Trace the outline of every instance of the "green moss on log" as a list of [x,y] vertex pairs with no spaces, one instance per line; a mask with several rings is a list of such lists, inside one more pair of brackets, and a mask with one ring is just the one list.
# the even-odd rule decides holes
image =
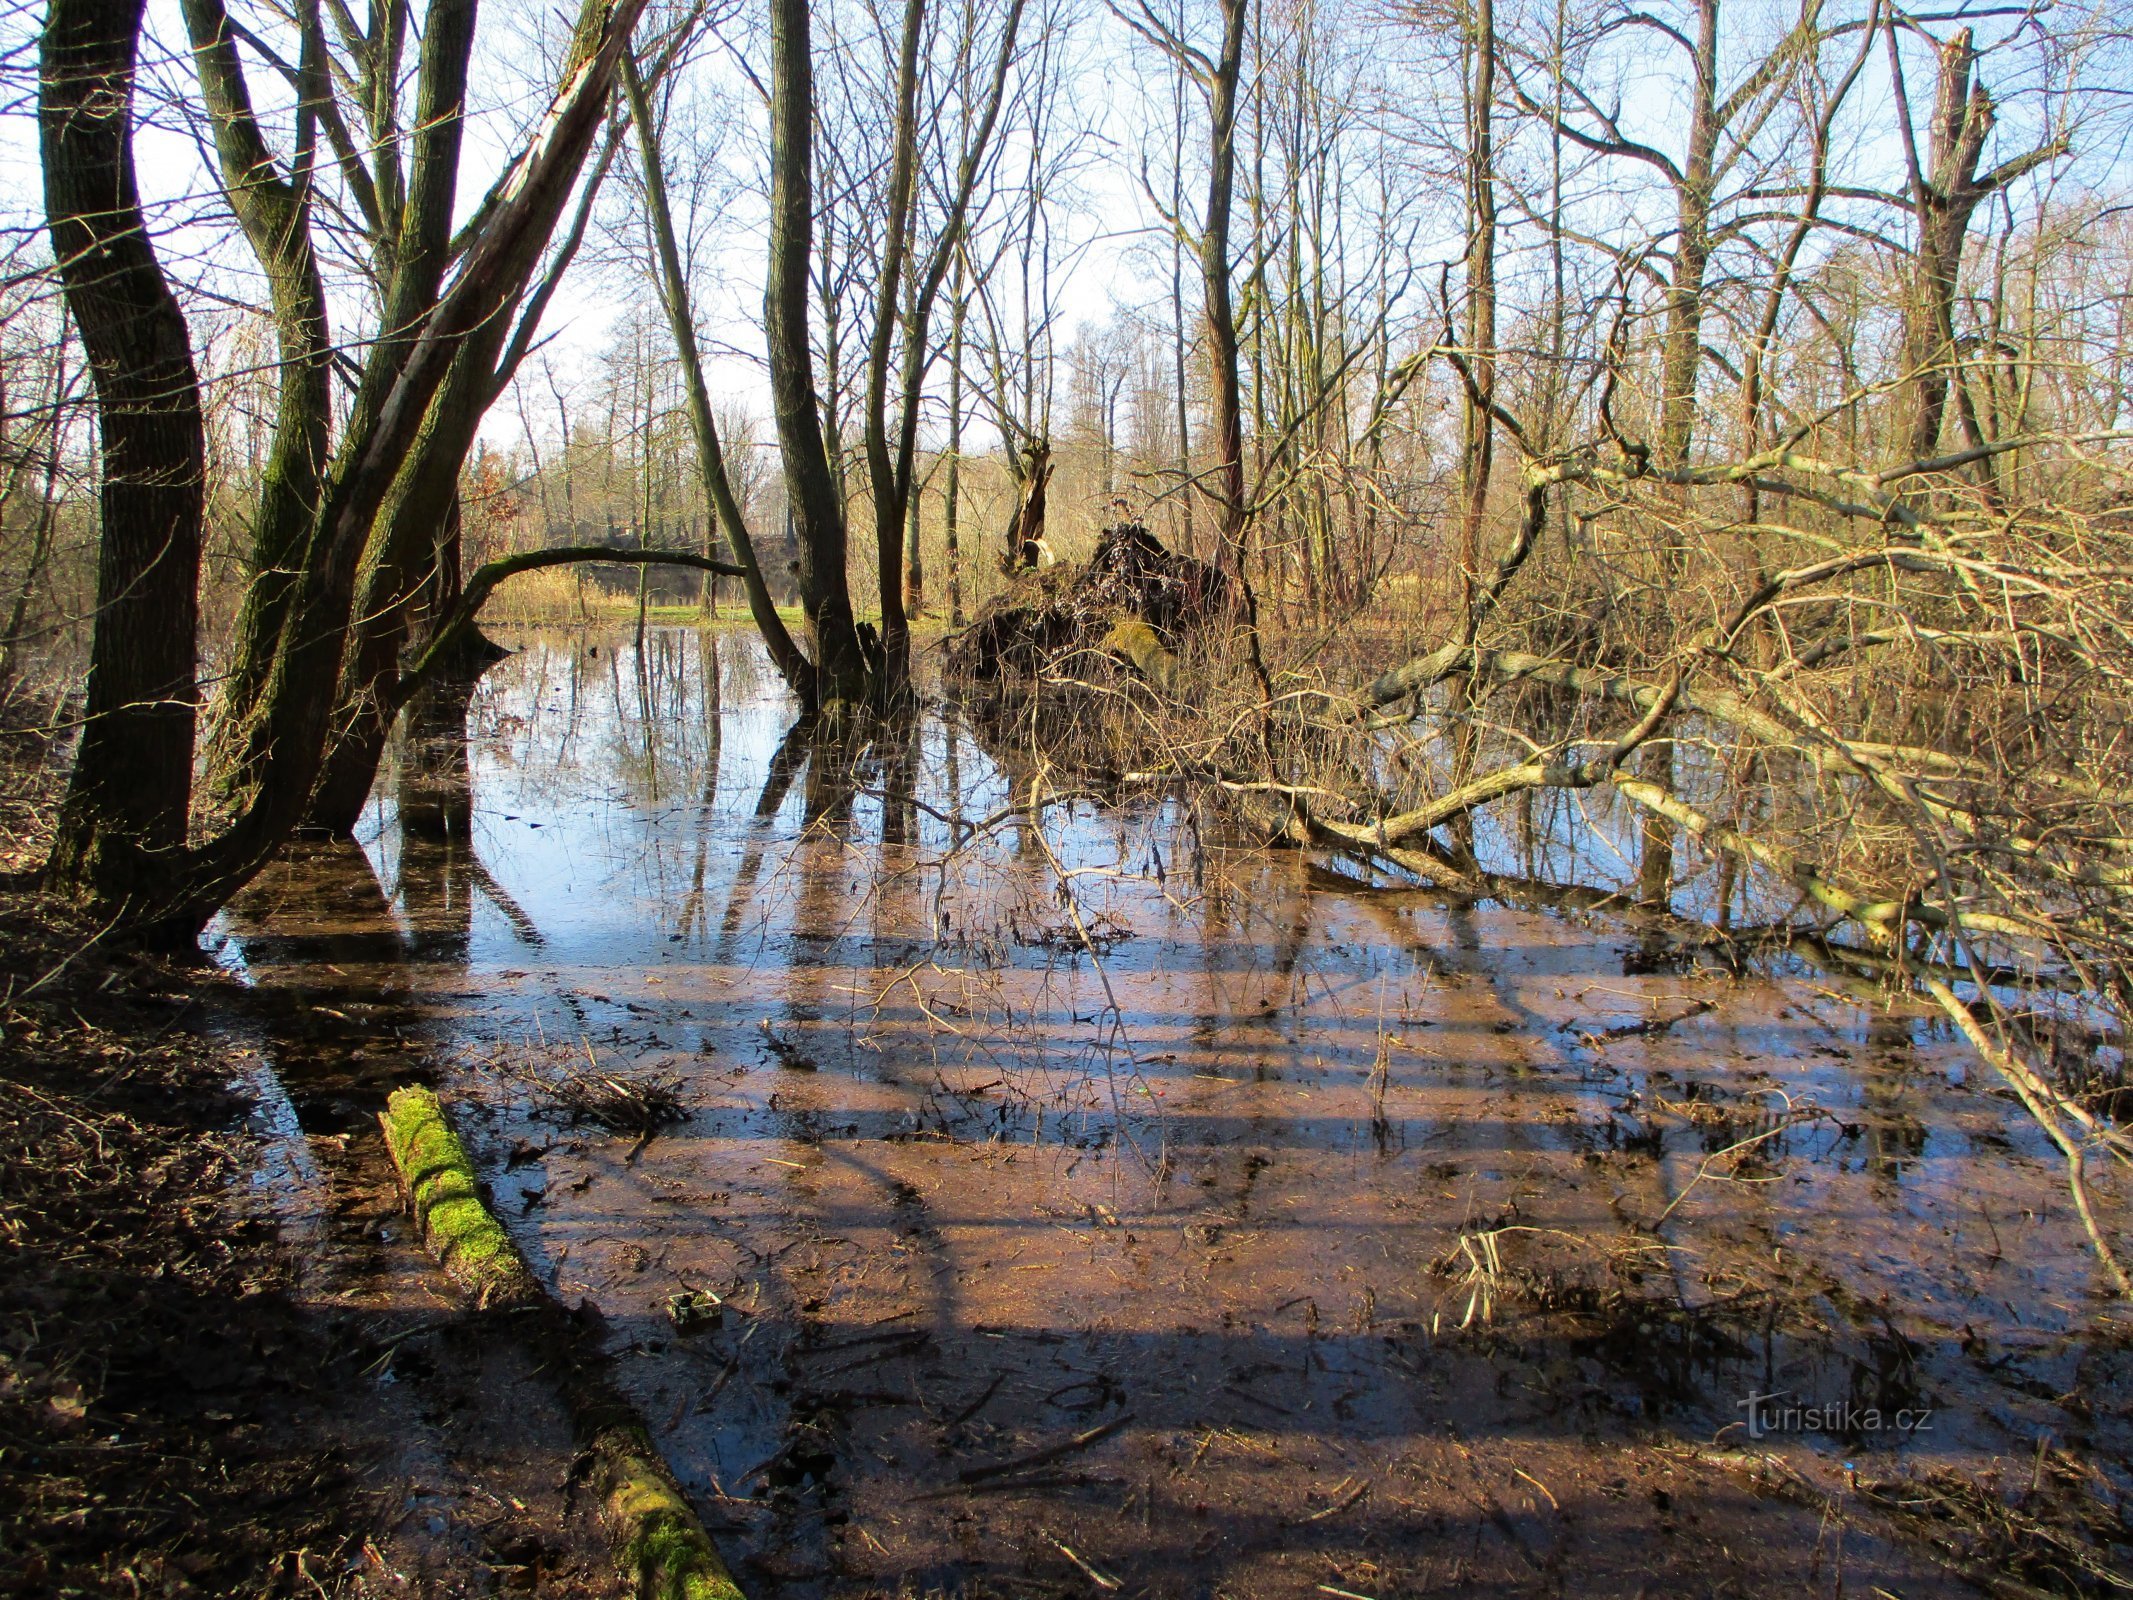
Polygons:
[[[583,1436],[590,1434],[603,1510],[618,1562],[637,1600],[745,1600],[689,1504],[677,1488],[640,1423],[622,1420],[627,1404],[601,1378],[579,1366],[566,1366],[565,1388]],[[412,1212],[429,1248],[483,1306],[535,1304],[546,1300],[512,1242],[485,1204],[464,1146],[448,1124],[436,1095],[425,1088],[395,1090],[380,1121]]]
[[638,1428],[609,1429],[598,1443],[604,1510],[623,1572],[638,1600],[743,1600],[742,1593],[723,1563],[691,1507],[674,1486],[647,1437]]
[[538,1296],[538,1289],[509,1237],[487,1207],[464,1146],[448,1124],[436,1095],[424,1087],[395,1090],[380,1120],[411,1211],[427,1247],[483,1307],[524,1303]]

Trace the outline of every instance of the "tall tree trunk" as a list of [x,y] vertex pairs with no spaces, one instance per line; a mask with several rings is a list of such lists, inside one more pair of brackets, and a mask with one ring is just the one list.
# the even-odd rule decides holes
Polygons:
[[1215,436],[1215,479],[1219,534],[1218,561],[1244,583],[1246,515],[1239,354],[1230,272],[1229,244],[1234,185],[1237,96],[1249,0],[1220,0],[1224,34],[1210,84],[1211,152],[1208,198],[1200,248]]
[[1495,94],[1496,48],[1492,0],[1475,0],[1472,15],[1472,78],[1469,102],[1470,134],[1468,177],[1470,230],[1467,262],[1468,296],[1465,344],[1476,393],[1468,395],[1463,410],[1465,424],[1461,464],[1462,512],[1458,555],[1461,569],[1462,643],[1473,644],[1476,628],[1481,536],[1486,515],[1493,460],[1494,422],[1489,410],[1495,392],[1497,299],[1495,269],[1497,219],[1493,167],[1493,105]]
[[[1494,420],[1490,408],[1495,395],[1497,330],[1496,253],[1497,216],[1493,164],[1493,114],[1497,53],[1492,0],[1475,0],[1471,14],[1471,78],[1468,93],[1469,143],[1468,172],[1469,237],[1467,266],[1468,296],[1465,341],[1473,386],[1465,401],[1461,477],[1462,510],[1459,541],[1461,641],[1471,647],[1478,632],[1481,543],[1493,466]],[[1448,687],[1448,713],[1453,723],[1454,785],[1469,780],[1480,743],[1470,715],[1473,699],[1471,679],[1460,675]],[[1473,846],[1472,818],[1463,814],[1451,829],[1456,847],[1470,858]]]
[[[1720,0],[1697,0],[1698,31],[1692,64],[1691,107],[1687,149],[1676,183],[1676,221],[1672,268],[1665,297],[1659,459],[1664,467],[1686,466],[1694,444],[1698,383],[1702,361],[1701,330],[1706,297],[1705,283],[1711,252],[1710,221],[1715,157],[1720,128],[1717,100]],[[1668,562],[1679,560],[1669,543]]]
[[774,409],[788,496],[797,529],[799,590],[815,637],[816,703],[857,705],[868,697],[872,675],[852,611],[846,567],[847,535],[844,508],[826,450],[814,389],[813,358],[808,334],[809,264],[813,226],[812,141],[813,91],[808,0],[771,0],[771,135],[770,236],[765,295],[765,328]]
[[968,307],[966,282],[967,262],[965,252],[958,248],[951,308],[948,393],[948,454],[944,492],[944,533],[950,603],[950,627],[959,629],[965,624],[959,550],[959,511],[965,329]]
[[[1172,319],[1172,398],[1176,430],[1177,503],[1180,509],[1179,548],[1196,557],[1192,504],[1197,490],[1192,479],[1189,399],[1188,338],[1184,296],[1184,242],[1182,225],[1171,226],[1170,296]],[[1186,114],[1186,75],[1181,71],[1173,73],[1171,217],[1181,219],[1184,214],[1184,177]]]
[[199,386],[186,321],[159,267],[139,201],[131,141],[131,109],[142,0],[51,0],[40,50],[39,121],[47,223],[67,303],[83,343],[97,395],[102,457],[97,602],[82,735],[47,870],[51,883],[109,908],[162,901],[183,853],[188,823],[196,715],[197,595],[203,521],[204,435]]
[[2066,138],[2058,136],[1981,174],[1977,169],[1997,118],[1991,95],[1974,76],[1978,56],[1970,29],[1963,28],[1938,48],[1935,100],[1926,160],[1920,160],[1904,88],[1893,12],[1886,21],[1890,66],[1908,167],[1915,235],[1911,273],[1903,304],[1902,373],[1898,442],[1912,460],[1930,459],[1937,451],[1958,356],[1953,314],[1968,235],[1977,206],[1986,198],[2068,149]]
[[[910,494],[911,440],[900,437],[894,450],[890,439],[887,394],[895,335],[901,319],[907,342],[918,330],[916,314],[903,315],[903,278],[909,267],[917,155],[917,75],[925,11],[925,0],[904,0],[904,24],[899,49],[885,236],[880,257],[875,317],[869,352],[864,424],[864,440],[874,519],[882,654],[887,683],[877,686],[877,692],[892,685],[900,689],[908,674],[909,641],[902,582],[905,503]],[[905,369],[912,368],[915,353],[922,369],[923,353],[906,349]]]
[[[1773,262],[1760,315],[1743,358],[1740,392],[1741,451],[1750,455],[1761,449],[1764,427],[1766,370],[1801,252],[1820,222],[1820,210],[1827,193],[1830,144],[1834,121],[1872,52],[1879,4],[1876,0],[1857,54],[1833,87],[1826,92],[1809,128],[1808,182],[1793,226]],[[1752,477],[1743,486],[1743,520],[1752,525],[1761,519],[1761,489]],[[1766,576],[1758,535],[1750,533],[1757,584]]]
[[1220,0],[1224,34],[1210,83],[1211,153],[1208,198],[1200,247],[1215,433],[1218,528],[1217,565],[1231,574],[1243,603],[1243,632],[1250,666],[1264,698],[1262,732],[1271,746],[1273,685],[1260,646],[1257,600],[1248,569],[1248,507],[1244,473],[1239,348],[1230,275],[1229,240],[1235,173],[1237,98],[1250,0]]
[[[460,475],[484,414],[518,370],[560,279],[581,242],[616,144],[611,138],[582,190],[574,221],[530,293],[511,295],[494,316],[465,336],[376,520],[359,562],[356,594],[325,762],[305,820],[308,828],[335,836],[349,833],[358,821],[406,694],[400,665],[418,624],[436,628],[459,599]],[[439,146],[418,140],[417,178],[408,209],[431,239],[418,257],[411,229],[400,230],[402,253],[424,264],[444,251],[442,228],[448,216],[427,199],[442,182],[446,166]],[[460,630],[440,677],[466,685],[502,653],[472,626]]]
[[[1691,110],[1686,152],[1676,180],[1676,226],[1662,340],[1658,461],[1668,469],[1688,466],[1695,444],[1698,389],[1703,357],[1702,327],[1711,244],[1710,219],[1717,143],[1720,130],[1717,96],[1721,0],[1696,0],[1697,32],[1692,60]],[[1654,810],[1644,810],[1640,816],[1639,899],[1647,905],[1663,907],[1670,899],[1674,864],[1673,827]],[[1670,589],[1686,575],[1687,489],[1675,495],[1682,514],[1659,532],[1658,562],[1664,588]],[[1646,779],[1671,793],[1674,777],[1674,750],[1671,740],[1653,739],[1639,753],[1639,772]]]
[[[869,351],[865,411],[865,447],[875,528],[881,628],[876,697],[885,705],[909,691],[909,631],[902,589],[904,519],[915,485],[916,449],[925,379],[931,362],[929,320],[952,262],[957,258],[972,198],[1006,94],[1025,0],[1008,0],[983,107],[960,152],[941,227],[931,250],[921,259],[913,246],[913,216],[917,189],[919,49],[923,34],[925,0],[905,0],[905,24],[900,44],[887,216]],[[890,378],[896,375],[895,416],[890,415]]]

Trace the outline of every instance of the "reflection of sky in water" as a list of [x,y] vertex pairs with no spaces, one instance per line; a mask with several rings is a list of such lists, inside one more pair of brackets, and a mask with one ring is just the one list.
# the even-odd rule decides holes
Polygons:
[[[701,645],[694,633],[665,628],[649,638],[643,671],[626,639],[587,658],[565,644],[534,638],[514,661],[489,675],[471,710],[474,845],[491,873],[547,937],[550,959],[572,962],[640,950],[656,935],[703,943],[713,926],[702,910],[739,911],[753,933],[779,924],[779,859],[801,831],[809,801],[805,750],[793,754],[785,788],[765,788],[794,713],[754,636],[731,631]],[[928,720],[917,764],[917,798],[934,812],[993,810],[1007,797],[1006,783],[968,735]],[[472,957],[475,967],[523,964],[524,943],[494,904],[477,909]],[[879,760],[862,761],[842,834],[877,841],[882,830]],[[396,855],[389,781],[364,828],[365,843],[390,883]],[[935,854],[948,842],[945,822],[923,811],[916,819],[912,843]],[[727,904],[743,871],[742,907]],[[705,693],[715,671],[717,699]]]
[[[1452,1357],[1414,1332],[1458,1322],[1473,1290],[1435,1268],[1465,1230],[1514,1224],[1504,1246],[1526,1270],[1632,1304],[1754,1307],[1739,1353],[1706,1355],[1684,1391],[1720,1427],[1733,1389],[1774,1367],[1815,1395],[1841,1384],[1894,1316],[1938,1385],[1976,1383],[1964,1342],[1973,1328],[2035,1378],[2025,1397],[1981,1394],[1930,1446],[1955,1460],[2064,1423],[2040,1397],[2070,1388],[2090,1272],[2040,1133],[1973,1085],[1975,1067],[1938,1021],[1804,968],[1738,980],[1690,962],[1651,962],[1640,932],[1602,914],[1351,892],[1295,852],[1252,849],[1178,796],[1052,809],[1040,836],[1014,808],[1031,768],[1011,747],[932,711],[846,763],[786,742],[792,712],[751,635],[659,630],[646,649],[535,638],[489,674],[469,709],[472,853],[400,836],[395,797],[435,800],[421,761],[385,773],[355,852],[290,862],[232,922],[261,972],[353,1015],[410,1012],[516,1235],[568,1300],[584,1295],[632,1331],[631,1382],[652,1418],[711,1384],[726,1353],[767,1384],[774,1341],[665,1345],[659,1296],[699,1285],[836,1328],[911,1317],[951,1373],[1019,1365],[1040,1394],[1089,1377],[1053,1371],[1066,1332],[1138,1342],[1102,1347],[1149,1430],[1196,1429],[1259,1339],[1278,1349],[1308,1304],[1313,1328],[1286,1356],[1289,1450],[1420,1450],[1440,1421],[1414,1380]],[[1513,814],[1478,830],[1491,862],[1623,882],[1632,823],[1575,797],[1539,797],[1526,835]],[[692,1116],[643,1149],[544,1113],[539,1088],[587,1060],[675,1082]],[[679,1422],[661,1443],[691,1487],[708,1488],[775,1447],[781,1413],[742,1406]],[[845,1454],[854,1500],[904,1509],[909,1483],[939,1477],[936,1437],[914,1412],[883,1412],[871,1455]],[[1507,1428],[1537,1367],[1512,1357],[1510,1389],[1478,1371],[1449,1386],[1471,1435]],[[1652,1340],[1639,1333],[1578,1380],[1640,1418]],[[1708,1157],[1791,1107],[1826,1109],[1769,1139],[1755,1183],[1701,1178]],[[1540,1477],[1582,1471],[1583,1432],[1523,1439]],[[1389,1328],[1324,1356],[1319,1313]],[[1608,1277],[1625,1249],[1663,1263],[1635,1284]],[[1074,910],[1105,952],[1099,965],[1072,938]],[[998,822],[958,842],[950,817]]]

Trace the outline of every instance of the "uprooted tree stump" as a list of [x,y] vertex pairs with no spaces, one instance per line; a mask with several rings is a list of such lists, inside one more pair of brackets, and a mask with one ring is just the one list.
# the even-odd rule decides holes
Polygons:
[[951,642],[944,661],[950,674],[979,683],[1034,676],[1065,655],[1079,650],[1100,653],[1130,665],[1157,687],[1168,689],[1178,648],[1192,634],[1233,619],[1238,613],[1236,586],[1227,574],[1190,556],[1171,552],[1141,523],[1124,523],[1105,530],[1088,564],[1029,573],[985,607],[973,624]]

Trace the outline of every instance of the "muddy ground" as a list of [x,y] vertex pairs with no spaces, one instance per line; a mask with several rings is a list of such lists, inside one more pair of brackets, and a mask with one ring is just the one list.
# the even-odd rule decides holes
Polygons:
[[407,1245],[392,1176],[359,1104],[343,1108],[349,1138],[311,1132],[312,1187],[300,1216],[287,1207],[286,1146],[273,1135],[285,1097],[265,1080],[257,1041],[275,1026],[273,1005],[209,966],[83,953],[94,933],[33,894],[26,869],[39,855],[53,787],[35,746],[8,750],[0,908],[0,1512],[0,1593],[25,1596],[617,1594],[601,1537],[574,1494],[569,1427],[525,1352],[463,1315],[432,1266]]
[[[2048,1148],[1938,1022],[1827,960],[1794,952],[1720,963],[1673,923],[1539,902],[1465,907],[1254,848],[1188,795],[958,829],[1028,799],[1023,757],[950,713],[832,760],[783,740],[788,713],[751,646],[674,631],[628,640],[528,640],[469,703],[468,737],[401,751],[356,845],[295,850],[212,930],[219,975],[77,963],[25,996],[67,940],[18,926],[4,1057],[29,1170],[81,1174],[67,1203],[9,1182],[8,1370],[5,1561],[56,1591],[598,1593],[606,1570],[539,1356],[463,1310],[405,1240],[371,1118],[392,1085],[433,1082],[467,1133],[502,1217],[550,1289],[580,1312],[750,1594],[1164,1596],[2106,1594],[2128,1586],[2129,1320],[2100,1290]],[[1481,848],[1603,882],[1623,843],[1608,817],[1574,812]],[[67,1204],[100,1218],[93,1272],[77,1255]],[[113,1159],[67,1158],[95,1127]],[[153,1172],[172,1199],[124,1201]]]

